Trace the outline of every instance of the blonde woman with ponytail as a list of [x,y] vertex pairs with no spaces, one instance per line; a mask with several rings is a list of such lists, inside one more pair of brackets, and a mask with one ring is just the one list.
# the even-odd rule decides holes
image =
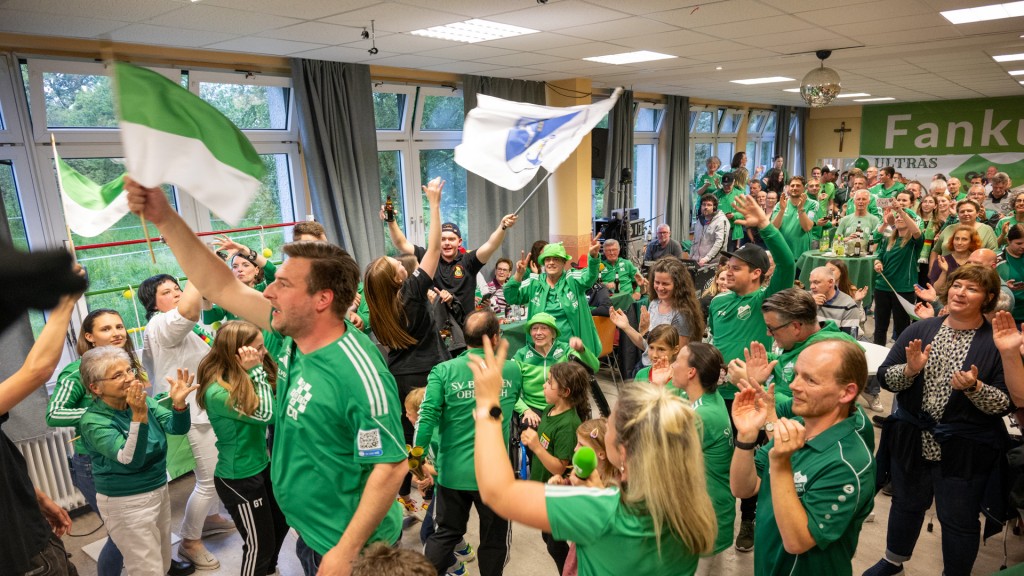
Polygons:
[[576,542],[579,576],[638,574],[657,576],[693,575],[700,555],[713,552],[718,523],[706,488],[699,418],[689,404],[663,387],[636,386],[625,389],[611,414],[605,438],[608,459],[619,472],[619,478],[607,489],[557,486],[515,479],[504,450],[499,399],[502,385],[502,369],[507,353],[507,342],[503,342],[496,353],[485,340],[485,355],[469,361],[474,375],[476,400],[475,470],[481,495],[485,503],[500,516],[553,534],[555,538]]
[[267,427],[272,422],[277,374],[277,367],[266,351],[261,330],[256,326],[246,321],[231,321],[224,324],[218,332],[209,353],[199,364],[198,379],[202,383],[196,399],[201,409],[206,410],[215,435],[218,458],[214,474],[214,482],[217,493],[227,508],[243,541],[242,576],[261,576],[275,572],[281,547],[289,528],[273,494],[266,440]]

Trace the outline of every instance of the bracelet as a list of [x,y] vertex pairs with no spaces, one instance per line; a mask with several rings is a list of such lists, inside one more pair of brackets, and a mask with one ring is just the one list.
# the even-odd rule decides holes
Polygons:
[[248,252],[247,254],[243,256],[246,260],[255,265],[256,265],[257,253],[253,250],[247,248]]
[[734,448],[742,450],[750,451],[754,450],[759,446],[756,440],[753,442],[744,442],[734,438]]
[[183,412],[187,411],[189,407],[187,403],[186,402],[185,406],[180,409],[175,406],[172,405],[173,410],[177,412]]

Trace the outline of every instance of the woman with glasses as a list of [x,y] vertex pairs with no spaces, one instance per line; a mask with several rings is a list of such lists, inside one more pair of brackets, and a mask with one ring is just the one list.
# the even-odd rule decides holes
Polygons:
[[[81,437],[80,420],[94,399],[80,380],[80,359],[67,364],[58,377],[57,383],[48,405],[46,420],[50,427],[75,427],[75,437]],[[119,312],[109,309],[98,309],[89,313],[83,321],[76,347],[77,352],[81,355],[96,347],[111,346],[123,349],[130,359],[130,363],[143,382],[147,380]],[[81,441],[75,441],[74,454],[70,459],[73,485],[80,490],[92,509],[99,514],[90,456]],[[97,576],[120,576],[123,562],[121,553],[112,539],[108,539],[97,559]]]
[[493,310],[503,322],[508,321],[509,313],[509,307],[504,297],[504,285],[512,274],[513,263],[510,259],[502,257],[497,260],[492,279],[487,285],[481,301],[489,301],[490,306]]
[[111,538],[122,553],[129,576],[149,576],[166,574],[171,565],[170,503],[166,472],[167,434],[186,434],[190,427],[190,415],[186,398],[198,388],[187,370],[179,370],[174,379],[169,378],[169,408],[148,397],[127,352],[117,346],[104,346],[87,351],[82,358],[79,371],[83,385],[92,393],[94,399],[80,420],[82,441],[91,459],[99,509]]

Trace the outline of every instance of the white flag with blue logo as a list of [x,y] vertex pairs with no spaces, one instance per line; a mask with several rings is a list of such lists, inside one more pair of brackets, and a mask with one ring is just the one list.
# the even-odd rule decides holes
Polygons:
[[541,166],[551,173],[574,152],[582,140],[614,106],[623,88],[617,88],[610,98],[593,104],[569,107],[551,107],[515,102],[484,95],[478,96],[478,104],[465,118],[462,143],[455,148],[455,161],[467,170],[509,190],[520,190],[533,178]]

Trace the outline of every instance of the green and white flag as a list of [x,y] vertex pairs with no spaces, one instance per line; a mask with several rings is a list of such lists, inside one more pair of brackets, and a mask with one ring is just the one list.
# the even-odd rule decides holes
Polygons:
[[75,170],[57,155],[56,162],[66,223],[73,232],[84,237],[94,237],[108,229],[129,212],[127,196],[124,192],[123,175],[106,184],[101,186]]
[[126,163],[130,176],[144,186],[155,187],[165,183],[173,184],[188,193],[230,225],[238,225],[260,187],[264,169],[261,159],[246,136],[227,118],[210,104],[158,73],[124,63],[116,63],[115,73],[119,120]]

